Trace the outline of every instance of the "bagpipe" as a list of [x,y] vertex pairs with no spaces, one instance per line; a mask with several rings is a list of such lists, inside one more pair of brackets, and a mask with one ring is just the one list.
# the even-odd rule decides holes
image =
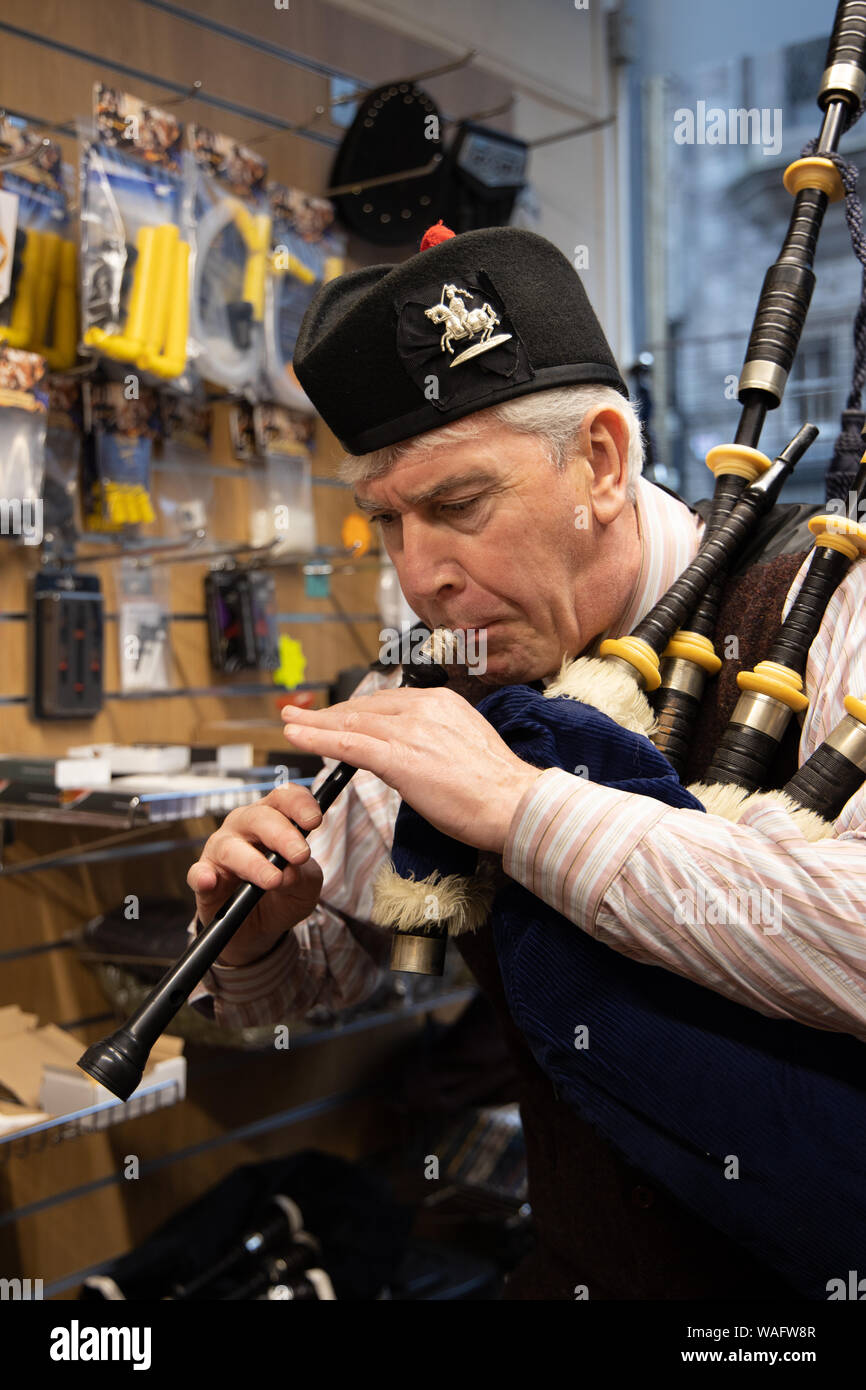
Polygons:
[[[395,931],[396,959],[429,969],[443,930],[453,935],[490,928],[509,1012],[559,1099],[597,1130],[625,1160],[787,1280],[806,1298],[826,1298],[829,1282],[856,1265],[866,1247],[866,1194],[863,1183],[866,1106],[862,1042],[854,1037],[767,1017],[670,971],[629,959],[594,938],[473,849],[440,833],[403,801],[397,816],[391,860],[376,879],[372,920]],[[704,787],[685,788],[668,759],[644,736],[567,692],[568,672],[545,692],[514,686],[488,693],[476,706],[516,755],[532,765],[570,770],[608,788],[659,801],[671,808],[705,814],[710,796]],[[845,718],[860,731],[836,730],[777,795],[787,810],[798,809],[801,831],[814,840],[833,831],[828,819],[842,795],[841,765],[859,785],[866,771],[866,727],[854,712]],[[796,636],[801,644],[820,620],[815,589],[804,581],[772,650]],[[737,505],[698,558],[706,569],[724,539],[786,464],[777,462]],[[640,628],[645,635],[658,623],[657,645],[679,609],[670,592]],[[819,532],[811,566],[830,588],[826,557],[845,553],[821,542],[833,532]],[[755,750],[727,735],[725,739],[755,776]],[[730,782],[712,788],[734,796],[736,817],[750,792]],[[783,699],[762,691],[762,698],[791,713]],[[743,951],[760,925],[752,922],[743,933]],[[766,757],[773,739],[765,734],[758,751]],[[731,720],[729,735],[750,726]],[[782,696],[792,688],[779,677]],[[782,716],[772,730],[781,737]]]
[[[677,975],[627,958],[595,940],[466,846],[439,833],[403,802],[397,817],[392,855],[376,882],[374,921],[395,931],[393,968],[437,971],[448,934],[490,928],[511,1015],[561,1100],[599,1130],[621,1154],[692,1210],[782,1274],[806,1297],[825,1297],[828,1281],[855,1267],[866,1248],[866,1197],[862,1183],[866,1112],[862,1043],[851,1036],[766,1017]],[[701,546],[693,562],[631,634],[603,642],[598,655],[568,662],[545,691],[517,685],[488,693],[475,704],[517,756],[538,767],[581,768],[591,781],[687,811],[739,817],[763,780],[793,715],[804,709],[804,664],[828,603],[850,564],[866,552],[866,531],[853,516],[813,518],[815,548],[805,577],[765,660],[738,678],[742,694],[702,785],[687,790],[679,777],[707,682],[722,666],[710,640],[726,574],[818,431],[807,424],[773,462],[757,448],[767,412],[780,404],[816,281],[812,267],[818,234],[829,201],[853,195],[838,141],[860,115],[866,80],[866,0],[841,0],[817,99],[824,116],[814,150],[787,168],[784,183],[795,200],[781,254],[766,274],[739,384],[741,416],[735,440],[708,455],[717,482]],[[138,1084],[151,1046],[265,891],[246,883],[215,917],[122,1028],[84,1053],[78,1065],[124,1100]],[[782,803],[811,839],[832,833],[832,820],[866,774],[866,701],[851,693],[845,720],[781,790]],[[435,686],[449,683],[450,634],[435,632],[417,661],[403,668],[403,684]],[[325,812],[356,770],[340,763],[314,795]],[[859,503],[866,476],[861,467],[854,498]],[[585,1028],[588,1046],[576,1047],[576,1030]],[[268,862],[286,867],[274,851]]]
[[[397,932],[395,957],[402,967],[435,970],[442,936],[490,927],[510,1013],[559,1098],[600,1132],[622,1156],[698,1215],[779,1272],[806,1298],[826,1298],[830,1281],[862,1260],[866,1242],[866,1195],[863,1184],[866,1107],[862,1043],[853,1037],[766,1017],[675,974],[622,956],[593,938],[468,847],[440,834],[403,802],[397,817],[391,863],[379,873],[373,919]],[[544,692],[517,686],[487,694],[475,704],[516,755],[537,766],[579,771],[591,781],[687,810],[739,820],[765,779],[793,716],[808,707],[803,685],[807,658],[829,601],[851,565],[866,552],[866,529],[856,521],[866,486],[866,467],[860,464],[845,516],[812,517],[813,553],[801,584],[764,660],[738,676],[739,699],[702,782],[688,789],[679,781],[706,683],[722,666],[710,642],[726,573],[816,431],[806,425],[774,464],[756,448],[766,413],[780,402],[814,286],[812,259],[827,201],[842,194],[836,149],[840,135],[861,110],[866,52],[866,4],[839,6],[818,100],[825,114],[816,152],[794,163],[784,176],[795,202],[781,255],[766,275],[740,381],[741,420],[735,441],[709,452],[716,485],[701,548],[691,565],[628,637],[603,641],[598,655],[568,663]],[[775,796],[808,841],[833,835],[832,823],[866,776],[866,701],[855,691],[845,698],[846,717]]]

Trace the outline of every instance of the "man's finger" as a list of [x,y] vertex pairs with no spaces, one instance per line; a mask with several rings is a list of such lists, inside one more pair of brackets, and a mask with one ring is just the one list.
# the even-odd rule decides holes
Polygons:
[[[303,729],[356,733],[386,742],[392,741],[399,732],[400,726],[393,717],[374,712],[354,709],[349,705],[340,705],[326,711],[318,711],[316,719],[304,722]],[[284,729],[284,734],[291,739],[289,729],[296,725],[287,725]]]
[[187,883],[198,899],[205,903],[210,903],[218,898],[223,899],[231,892],[235,882],[233,875],[225,870],[217,863],[207,858],[202,858],[190,867],[187,876]]
[[326,709],[308,710],[290,705],[284,706],[281,710],[281,716],[284,722],[313,722],[318,717],[349,709],[353,707],[369,709],[381,713],[403,713],[419,700],[428,700],[441,697],[442,692],[428,689],[402,688],[390,690],[381,690],[368,695],[359,696],[330,706]]
[[273,806],[283,815],[299,826],[304,832],[308,832],[318,826],[323,819],[321,809],[309,789],[292,783],[273,788],[263,800],[261,804]]
[[194,893],[205,894],[214,891],[220,878],[214,867],[206,861],[199,861],[190,867],[187,876],[187,883]]
[[[296,849],[302,848],[304,841],[304,832],[319,825],[322,819],[322,814],[317,802],[307,790],[289,785],[275,788],[262,799],[245,807],[238,808],[227,818],[217,835],[239,835],[244,838],[266,840],[263,829],[272,833],[278,828],[297,837]],[[280,844],[268,842],[270,848],[280,848]],[[297,791],[305,792],[302,800],[297,797]]]
[[311,751],[323,758],[332,758],[369,771],[387,781],[388,766],[391,761],[389,744],[382,739],[351,731],[288,724],[285,728],[286,735],[298,748]]

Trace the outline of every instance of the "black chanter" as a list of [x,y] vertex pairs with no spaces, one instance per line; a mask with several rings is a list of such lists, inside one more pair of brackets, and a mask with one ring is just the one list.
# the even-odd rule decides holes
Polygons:
[[[121,1099],[126,1100],[140,1083],[151,1048],[267,890],[248,882],[238,889],[207,926],[203,927],[183,955],[165,974],[147,998],[123,1026],[108,1037],[89,1046],[76,1065]],[[402,685],[432,688],[445,685],[449,674],[441,661],[445,654],[442,634],[434,633],[418,651],[413,644],[410,663],[403,666]],[[324,814],[356,772],[356,768],[341,761],[313,795]],[[265,856],[269,862],[282,871],[288,863],[276,850]]]

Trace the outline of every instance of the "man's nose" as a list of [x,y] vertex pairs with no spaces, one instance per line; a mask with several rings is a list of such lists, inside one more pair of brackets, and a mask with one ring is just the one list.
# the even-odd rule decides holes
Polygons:
[[407,596],[411,593],[416,599],[428,601],[437,598],[444,588],[459,590],[464,582],[462,571],[454,554],[453,539],[445,529],[426,522],[422,519],[404,516],[402,528],[402,553],[398,562],[401,584]]

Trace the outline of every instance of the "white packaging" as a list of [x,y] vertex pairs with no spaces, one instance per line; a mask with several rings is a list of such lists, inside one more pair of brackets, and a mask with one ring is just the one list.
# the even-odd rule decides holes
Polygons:
[[226,744],[217,748],[217,767],[221,770],[228,771],[249,768],[254,765],[254,752],[253,745],[248,743],[240,744]]
[[97,788],[109,786],[111,781],[112,769],[109,759],[102,756],[81,757],[71,756],[56,761],[54,771],[56,787],[66,789]]
[[84,745],[70,748],[66,751],[70,758],[80,758],[96,753],[108,760],[112,776],[152,772],[157,773],[172,773],[185,771],[189,768],[191,760],[190,747],[183,745],[149,745],[143,744],[125,745],[107,744]]
[[[63,1068],[46,1064],[43,1069],[39,1100],[40,1107],[51,1116],[71,1115],[104,1102],[114,1102],[113,1106],[75,1121],[80,1130],[97,1130],[177,1102],[185,1097],[186,1089],[186,1057],[179,1055],[155,1063],[147,1072],[139,1086],[125,1102],[121,1102],[106,1088],[82,1072],[76,1074]],[[155,1085],[162,1089],[153,1091]]]

